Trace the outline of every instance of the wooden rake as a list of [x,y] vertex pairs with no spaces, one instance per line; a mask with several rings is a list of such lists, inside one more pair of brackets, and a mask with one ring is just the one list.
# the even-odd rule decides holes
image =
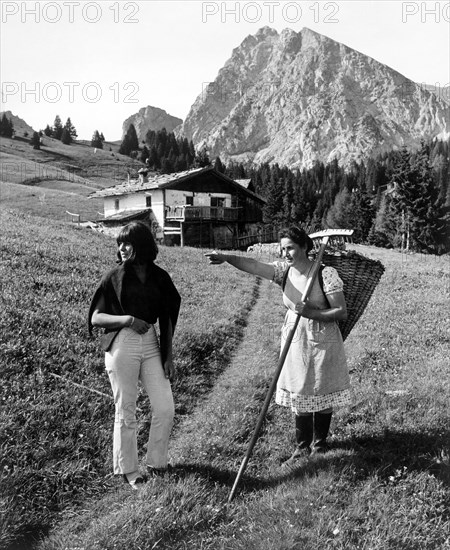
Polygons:
[[[232,501],[236,492],[240,480],[246,468],[257,440],[274,392],[289,349],[298,326],[301,315],[297,315],[295,322],[288,335],[282,351],[279,358],[277,367],[258,418],[252,437],[248,446],[247,451],[243,459],[228,498],[228,504]],[[330,239],[337,240],[340,245],[348,237],[353,234],[353,230],[341,229],[328,229],[311,234],[310,237],[314,240],[320,239],[321,243],[308,279],[306,285],[302,300],[304,304],[310,295],[314,282],[317,276],[325,249],[329,243]]]

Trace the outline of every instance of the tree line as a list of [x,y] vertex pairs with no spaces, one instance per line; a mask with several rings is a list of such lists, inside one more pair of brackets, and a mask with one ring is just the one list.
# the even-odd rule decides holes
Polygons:
[[[315,227],[354,228],[354,241],[385,247],[402,247],[409,250],[420,250],[439,254],[450,250],[450,241],[448,233],[450,214],[449,163],[449,140],[434,140],[428,143],[424,141],[418,150],[407,149],[395,150],[359,162],[353,161],[349,167],[341,167],[336,159],[329,163],[317,162],[310,168],[292,170],[284,166],[266,163],[256,166],[232,162],[225,166],[217,156],[212,164],[216,169],[234,179],[250,178],[257,193],[267,200],[263,211],[264,222],[275,228],[296,223]],[[131,123],[118,151],[139,159],[151,169],[165,174],[211,164],[206,148],[196,152],[192,141],[174,136],[174,132],[148,130],[140,148],[135,128]]]
[[64,144],[69,145],[78,137],[76,129],[71,120],[69,116],[66,122],[63,126],[60,116],[56,115],[52,128],[48,123],[43,131],[46,136],[51,137],[60,141]]
[[[48,136],[59,140],[66,145],[70,145],[78,136],[75,128],[71,121],[70,116],[67,120],[64,126],[63,126],[59,115],[56,115],[53,127],[47,125],[43,132]],[[95,130],[92,136],[90,146],[96,148],[103,149],[105,138],[102,132]]]
[[207,165],[210,161],[196,151],[192,141],[189,141],[185,138],[177,138],[173,132],[167,132],[165,127],[158,131],[150,130],[146,133],[145,138],[140,145],[134,125],[130,124],[119,149],[119,153],[136,158],[147,165],[149,169],[168,174],[185,170],[198,166],[202,164]]
[[294,170],[274,164],[247,168],[241,164],[232,163],[225,167],[224,172],[233,179],[251,178],[256,192],[265,198],[264,221],[276,228],[293,223],[299,223],[317,227],[354,229],[354,241],[386,247],[402,247],[409,250],[424,251],[440,254],[450,249],[449,230],[450,208],[449,171],[449,141],[437,140],[429,143],[423,142],[418,150],[403,149],[386,153],[360,162],[353,162],[349,168],[340,167],[336,160],[326,164],[318,161],[311,169]]

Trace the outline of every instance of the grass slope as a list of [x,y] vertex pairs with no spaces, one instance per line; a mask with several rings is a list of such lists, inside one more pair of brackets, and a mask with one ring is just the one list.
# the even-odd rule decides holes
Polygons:
[[[449,412],[448,408],[449,378],[447,364],[448,322],[444,305],[448,292],[448,268],[446,260],[431,257],[403,256],[395,252],[356,247],[368,255],[380,258],[388,269],[367,310],[347,342],[354,394],[354,406],[339,411],[332,422],[332,452],[305,460],[296,471],[286,475],[280,468],[280,461],[293,450],[293,421],[290,412],[272,405],[237,498],[229,505],[225,504],[235,475],[248,443],[278,355],[279,327],[282,315],[279,289],[265,282],[261,284],[258,301],[249,314],[244,338],[227,368],[217,381],[209,394],[180,425],[170,450],[179,467],[177,475],[152,480],[138,496],[123,488],[90,506],[85,512],[64,519],[39,546],[43,550],[62,549],[68,540],[75,546],[92,549],[250,549],[259,550],[380,549],[431,550],[449,548],[450,516]],[[215,272],[234,273],[227,267],[210,269]]]
[[48,220],[71,221],[77,222],[77,218],[66,213],[80,214],[81,221],[94,221],[102,217],[103,199],[90,199],[86,197],[88,193],[95,191],[95,189],[85,185],[59,180],[48,180],[32,185],[26,185],[4,182],[0,182],[0,195],[3,208],[18,208],[21,212],[32,215],[37,215]]
[[[16,139],[0,138],[0,194],[2,203],[29,213],[52,219],[64,219],[66,210],[81,214],[82,221],[98,219],[98,212],[103,212],[103,200],[96,199],[88,200],[87,195],[98,189],[117,184],[125,180],[129,170],[132,175],[136,175],[138,169],[143,166],[140,162],[118,153],[118,146],[114,143],[105,143],[103,150],[91,148],[88,142],[75,142],[70,145],[64,145],[60,141],[44,136],[42,150],[34,150],[25,139]],[[25,187],[20,188],[17,184]]]
[[[113,239],[53,220],[61,194],[82,202],[85,183],[63,180],[67,190],[40,187],[53,184],[49,179],[26,186],[6,181],[2,187],[1,229],[2,327],[0,409],[1,486],[0,547],[30,550],[41,535],[40,548],[141,548],[368,549],[433,549],[449,547],[449,426],[448,321],[448,259],[360,247],[355,248],[382,261],[388,269],[365,314],[346,343],[355,395],[353,407],[339,411],[332,422],[333,452],[307,461],[289,477],[279,470],[280,460],[291,452],[294,441],[291,413],[272,405],[237,498],[229,507],[224,504],[250,437],[276,361],[282,312],[279,289],[227,267],[208,267],[200,250],[161,248],[160,263],[170,271],[183,296],[183,309],[175,341],[179,379],[175,386],[177,422],[170,453],[180,467],[177,477],[153,480],[139,496],[131,493],[111,476],[111,400],[51,377],[51,371],[110,396],[110,391],[97,343],[86,339],[85,312],[96,281],[113,262],[115,248]],[[139,442],[142,450],[148,428],[148,403],[140,397]],[[24,191],[45,192],[47,209],[32,196],[20,199]]]

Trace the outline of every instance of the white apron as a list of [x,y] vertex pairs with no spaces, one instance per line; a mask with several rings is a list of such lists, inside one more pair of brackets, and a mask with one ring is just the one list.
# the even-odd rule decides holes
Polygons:
[[[342,337],[336,321],[326,322],[308,319],[301,317],[298,325],[277,384],[276,403],[280,405],[290,407],[295,413],[320,411],[328,408],[350,404],[350,381]],[[283,301],[287,308],[281,336],[281,350],[282,350],[290,330],[296,321],[295,304],[300,301],[308,279],[304,275],[293,284],[289,272],[283,294]],[[326,294],[342,289],[342,283],[334,268],[326,267],[323,271],[324,290]],[[329,307],[317,277],[308,300],[311,305],[320,309],[325,309]],[[283,262],[274,262],[276,274],[273,281],[280,284],[287,265]]]

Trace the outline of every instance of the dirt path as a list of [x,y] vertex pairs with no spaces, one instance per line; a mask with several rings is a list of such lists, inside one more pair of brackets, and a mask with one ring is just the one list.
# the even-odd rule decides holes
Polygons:
[[249,315],[242,340],[235,351],[228,367],[219,377],[209,395],[179,426],[175,438],[170,447],[170,455],[173,462],[183,464],[195,460],[196,464],[205,462],[209,465],[221,466],[222,458],[216,451],[217,446],[228,447],[227,440],[236,439],[237,434],[242,434],[242,442],[226,452],[240,456],[247,441],[248,432],[253,430],[254,420],[266,391],[267,382],[274,372],[279,352],[279,333],[284,312],[281,300],[281,292],[279,287],[267,281],[262,281],[258,298]]

